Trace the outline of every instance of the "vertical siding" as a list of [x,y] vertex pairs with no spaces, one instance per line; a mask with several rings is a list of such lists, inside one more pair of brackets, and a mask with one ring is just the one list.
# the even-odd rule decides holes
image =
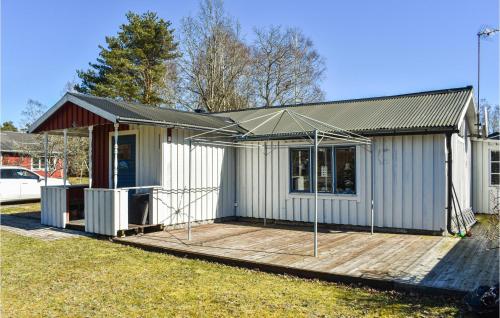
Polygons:
[[40,125],[34,132],[35,133],[54,130],[60,130],[65,128],[86,127],[93,125],[101,125],[110,124],[111,122],[93,113],[70,102],[67,102]]
[[116,189],[85,189],[84,194],[85,218],[85,231],[88,232],[112,236],[116,236],[118,230],[123,230],[128,229],[128,190]]
[[47,225],[59,228],[65,228],[66,222],[67,205],[66,196],[66,189],[62,186],[41,186],[41,224]]
[[500,187],[490,186],[489,175],[489,154],[491,150],[500,150],[500,143],[499,141],[484,139],[477,139],[472,141],[472,203],[473,211],[477,213],[493,213],[492,207],[491,205],[492,197],[500,198]]
[[[227,147],[193,143],[191,151],[191,166],[189,166],[189,144],[186,138],[196,133],[183,129],[172,129],[172,142],[167,141],[167,130],[163,131],[161,137],[161,154],[163,170],[160,177],[161,189],[157,190],[159,198],[155,204],[158,222],[167,225],[180,224],[188,222],[188,210],[191,206],[191,221],[205,221],[234,215],[235,191],[235,149]],[[191,168],[191,200],[189,203],[189,172]]]
[[472,207],[471,191],[472,181],[471,148],[470,139],[467,135],[467,131],[466,130],[464,139],[457,134],[453,134],[452,138],[453,172],[452,181],[462,210]]
[[[374,209],[374,226],[413,229],[421,229],[439,231],[445,229],[445,188],[445,144],[444,135],[377,137],[373,145]],[[297,147],[298,143],[270,141],[268,145],[267,162],[264,153],[264,148],[258,149],[237,148],[237,215],[248,217],[263,217],[264,210],[269,219],[309,222],[313,221],[314,196],[310,194],[289,194],[289,144]],[[372,152],[369,146],[359,145],[357,149],[357,172],[358,194],[353,197],[344,197],[327,194],[319,194],[318,219],[322,223],[368,226],[371,222]]]
[[137,131],[136,138],[137,164],[136,162],[137,167],[136,186],[142,186],[161,185],[161,143],[166,130],[156,126],[136,125],[132,125],[131,130]]

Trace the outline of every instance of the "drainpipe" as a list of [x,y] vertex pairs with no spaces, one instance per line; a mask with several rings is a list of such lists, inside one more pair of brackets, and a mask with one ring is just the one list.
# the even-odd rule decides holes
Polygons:
[[447,166],[447,231],[452,235],[456,234],[452,228],[453,201],[452,178],[452,151],[451,144],[452,134],[447,132],[446,137],[447,161],[446,160]]

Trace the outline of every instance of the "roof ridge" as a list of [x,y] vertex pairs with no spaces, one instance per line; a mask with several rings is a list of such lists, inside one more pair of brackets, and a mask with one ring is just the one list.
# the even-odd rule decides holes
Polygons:
[[393,99],[403,97],[407,97],[427,95],[433,95],[470,90],[474,87],[471,84],[466,86],[444,89],[433,90],[399,94],[393,95],[388,95],[372,97],[356,98],[352,99],[330,100],[332,101],[315,102],[296,104],[292,104],[272,106],[269,107],[263,106],[234,110],[208,113],[211,114],[219,114],[241,112],[245,111],[262,109],[283,108],[295,107],[308,106],[318,106],[335,104],[342,103],[347,103],[365,101],[385,99]]
[[[80,93],[76,92],[66,92],[69,94],[76,95],[77,99],[80,96],[95,98],[119,104],[121,105],[124,104],[128,106],[143,106],[159,110],[166,111],[173,111],[188,114],[192,114],[198,116],[204,116],[213,117],[212,114],[208,112],[200,113],[192,111],[183,110],[172,108],[168,108],[157,106],[140,103],[134,102],[129,102],[117,100],[107,97],[97,96],[89,94]],[[230,119],[229,117],[217,116],[217,118],[223,118]]]

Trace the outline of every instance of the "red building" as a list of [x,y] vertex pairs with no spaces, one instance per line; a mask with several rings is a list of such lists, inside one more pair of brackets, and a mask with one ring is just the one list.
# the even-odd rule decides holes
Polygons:
[[[42,176],[45,176],[45,162],[43,144],[37,135],[28,134],[23,132],[18,132],[2,131],[0,134],[0,151],[1,165],[12,166],[20,166],[30,170]],[[52,169],[49,169],[49,177],[56,178],[62,178],[63,174],[63,170],[62,159],[53,156],[49,160],[53,160]]]

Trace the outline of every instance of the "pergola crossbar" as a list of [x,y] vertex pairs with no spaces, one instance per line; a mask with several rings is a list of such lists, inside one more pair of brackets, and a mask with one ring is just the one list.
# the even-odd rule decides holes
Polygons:
[[[226,147],[259,149],[263,148],[265,157],[265,167],[264,171],[267,171],[267,165],[268,143],[273,135],[278,138],[301,138],[306,137],[310,140],[314,150],[314,163],[313,167],[314,193],[314,256],[318,257],[318,180],[317,176],[318,152],[318,148],[321,142],[326,139],[366,145],[370,145],[371,150],[372,140],[362,135],[350,132],[346,130],[310,117],[290,109],[280,109],[273,112],[240,121],[236,121],[227,126],[207,131],[185,138],[189,144],[189,187],[188,194],[191,203],[191,181],[192,177],[191,166],[191,155],[193,143]],[[221,130],[236,126],[243,128],[244,124],[257,120],[263,120],[259,124],[247,130],[243,133],[237,134],[230,137],[226,135],[219,137],[226,140],[215,140],[217,136],[212,136]],[[276,133],[277,127],[281,124],[285,114],[289,116],[292,121],[299,129],[292,130],[289,132],[282,132]],[[272,123],[276,119],[271,133],[261,134],[256,134],[264,125]],[[188,206],[188,240],[192,239],[191,222],[191,205],[189,202]],[[371,223],[372,234],[373,232],[373,194],[372,192]],[[266,225],[267,213],[268,212],[264,211],[264,225]],[[271,149],[281,146],[271,145]],[[268,193],[266,189],[263,193]],[[371,175],[373,180],[373,171]]]

